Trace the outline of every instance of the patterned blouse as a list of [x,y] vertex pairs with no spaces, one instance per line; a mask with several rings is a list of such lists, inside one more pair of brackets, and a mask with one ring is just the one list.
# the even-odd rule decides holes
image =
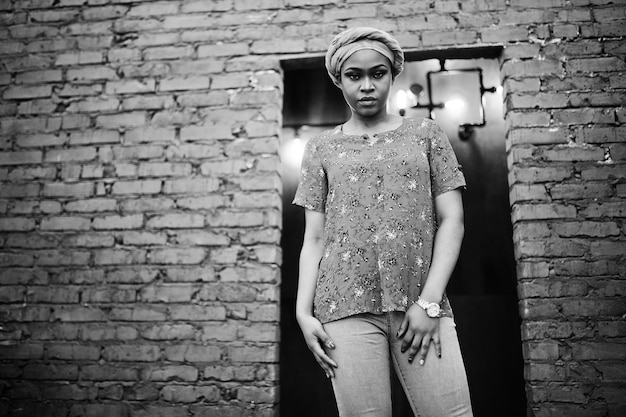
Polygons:
[[[314,301],[314,314],[323,323],[365,312],[378,313],[393,311],[405,311],[416,300],[426,279],[431,260],[436,223],[433,197],[466,185],[465,179],[449,141],[441,127],[431,120],[405,118],[401,126],[393,130],[373,135],[345,135],[340,126],[324,132],[307,143],[303,159],[299,184],[293,203],[311,210],[325,213],[324,252],[320,262]],[[445,316],[453,314],[445,294],[441,305]]]

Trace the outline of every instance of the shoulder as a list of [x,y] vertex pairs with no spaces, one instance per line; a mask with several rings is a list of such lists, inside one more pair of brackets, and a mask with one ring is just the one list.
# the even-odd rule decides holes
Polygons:
[[335,140],[341,136],[341,131],[338,125],[337,127],[331,129],[325,130],[311,137],[307,142],[307,146],[313,148],[319,148],[324,146]]
[[440,125],[435,121],[431,119],[427,118],[407,118],[407,125],[413,129],[418,129],[437,130],[441,130]]

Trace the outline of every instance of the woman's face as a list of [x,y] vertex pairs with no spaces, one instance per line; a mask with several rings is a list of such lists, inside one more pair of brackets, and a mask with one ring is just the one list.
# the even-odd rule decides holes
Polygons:
[[375,116],[386,110],[386,103],[391,90],[392,81],[391,64],[387,57],[371,49],[363,49],[352,54],[344,63],[341,69],[340,78],[341,89],[347,103],[356,114],[365,117]]

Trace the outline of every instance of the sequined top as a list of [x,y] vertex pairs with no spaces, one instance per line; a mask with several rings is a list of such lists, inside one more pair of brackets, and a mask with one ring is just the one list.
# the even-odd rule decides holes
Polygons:
[[[324,252],[320,262],[314,300],[314,315],[323,323],[364,312],[377,313],[406,310],[416,300],[426,279],[431,260],[436,223],[434,208],[434,197],[465,185],[465,179],[449,141],[442,128],[430,119],[405,119],[397,129],[370,136],[345,135],[339,126],[309,140],[305,149],[298,188],[293,203],[311,210],[325,213],[324,240]],[[441,305],[445,316],[453,314],[445,294]]]

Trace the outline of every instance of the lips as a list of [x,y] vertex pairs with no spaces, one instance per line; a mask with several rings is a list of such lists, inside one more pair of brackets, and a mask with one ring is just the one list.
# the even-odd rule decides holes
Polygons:
[[367,96],[369,97],[364,97],[358,100],[358,103],[362,106],[370,107],[371,106],[375,106],[378,100],[376,98]]

